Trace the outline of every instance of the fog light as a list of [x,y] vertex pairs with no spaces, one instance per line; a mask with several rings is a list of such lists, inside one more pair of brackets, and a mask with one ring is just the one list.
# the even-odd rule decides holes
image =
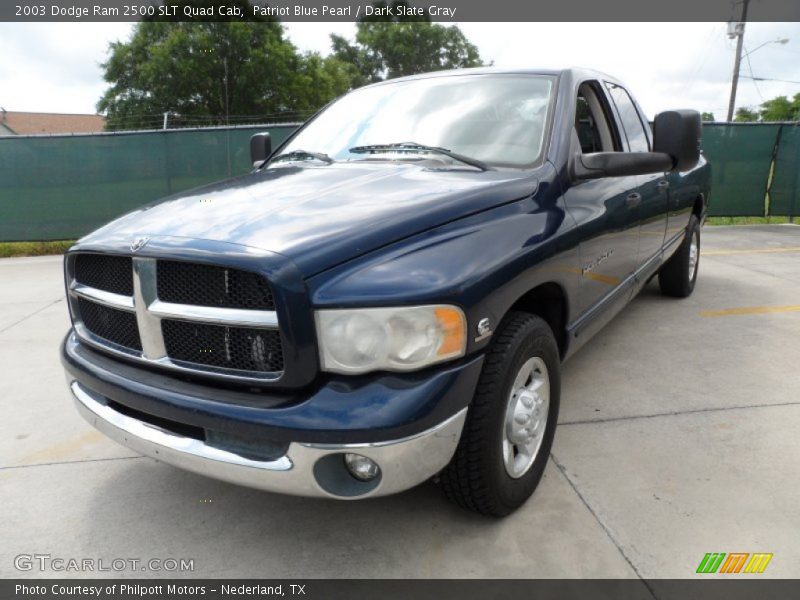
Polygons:
[[375,478],[380,472],[379,465],[369,458],[357,454],[345,453],[345,463],[349,472],[357,479],[363,481],[369,481]]

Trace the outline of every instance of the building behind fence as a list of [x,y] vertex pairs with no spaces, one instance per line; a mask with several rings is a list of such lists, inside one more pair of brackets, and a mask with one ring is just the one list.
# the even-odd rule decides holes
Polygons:
[[[249,139],[253,133],[267,131],[271,134],[274,146],[281,143],[297,126],[293,124],[64,136],[20,136],[0,138],[0,241],[26,241],[76,238],[133,209],[186,189],[229,177],[245,174],[250,170]],[[736,124],[704,123],[703,149],[712,167],[711,216],[797,216],[800,208],[800,124]]]

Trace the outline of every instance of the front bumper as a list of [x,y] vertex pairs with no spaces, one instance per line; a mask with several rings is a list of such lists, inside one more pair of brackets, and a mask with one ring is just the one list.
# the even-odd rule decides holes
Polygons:
[[[329,497],[347,499],[386,495],[406,490],[423,482],[446,466],[456,449],[466,416],[466,408],[437,426],[413,437],[377,443],[347,444],[314,444],[291,442],[284,456],[268,461],[255,460],[208,445],[202,441],[182,436],[123,414],[110,407],[104,399],[93,394],[76,381],[72,381],[70,386],[78,411],[93,426],[112,439],[146,456],[203,475],[241,485],[292,495]],[[345,467],[343,456],[346,452],[356,453],[374,460],[381,468],[379,477],[371,481],[360,481],[350,476]]]
[[[348,385],[334,379],[282,406],[265,397],[264,406],[242,404],[237,394],[195,384],[187,384],[107,358],[81,345],[73,335],[68,335],[62,348],[62,358],[67,374],[67,381],[79,411],[90,424],[119,443],[152,458],[200,474],[246,486],[294,495],[350,499],[394,494],[424,482],[447,465],[456,450],[483,357],[413,377],[377,375],[370,380]],[[380,475],[369,482],[358,481],[347,472],[343,454],[353,453],[368,457],[380,466]],[[246,449],[221,444],[211,436],[219,434],[248,442]],[[252,451],[263,445],[278,449],[266,455]]]

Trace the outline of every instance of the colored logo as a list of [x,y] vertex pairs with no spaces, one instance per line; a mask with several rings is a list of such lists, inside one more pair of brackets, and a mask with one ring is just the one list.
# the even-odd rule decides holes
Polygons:
[[718,573],[723,574],[754,573],[763,573],[774,555],[771,553],[706,553],[697,568],[696,573],[709,574]]

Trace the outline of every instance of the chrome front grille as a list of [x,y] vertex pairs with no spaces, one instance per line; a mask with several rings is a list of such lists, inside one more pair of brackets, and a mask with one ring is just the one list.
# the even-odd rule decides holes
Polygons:
[[283,349],[271,290],[265,278],[257,273],[219,266],[142,257],[128,257],[87,253],[68,255],[67,268],[70,305],[76,332],[85,341],[97,347],[136,360],[176,370],[198,372],[249,382],[279,380],[284,370]]

